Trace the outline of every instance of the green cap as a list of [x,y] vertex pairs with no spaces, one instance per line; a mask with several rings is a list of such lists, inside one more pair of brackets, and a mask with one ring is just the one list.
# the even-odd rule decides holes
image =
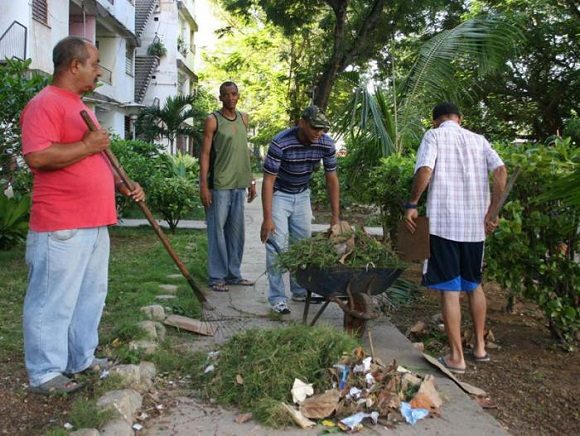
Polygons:
[[302,119],[307,120],[313,128],[318,129],[330,129],[330,124],[325,114],[315,105],[311,105],[304,110],[301,115]]

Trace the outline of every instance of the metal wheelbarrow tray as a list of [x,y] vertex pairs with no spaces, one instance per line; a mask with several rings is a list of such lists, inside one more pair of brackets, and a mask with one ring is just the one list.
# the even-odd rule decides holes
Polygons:
[[356,268],[341,266],[322,269],[311,266],[297,271],[294,275],[297,282],[308,291],[303,314],[303,324],[307,323],[309,307],[312,293],[316,293],[326,298],[326,300],[309,325],[313,326],[331,301],[337,303],[344,312],[344,319],[343,323],[345,330],[361,336],[366,327],[366,321],[378,316],[372,309],[372,295],[377,295],[386,291],[397,279],[402,272],[401,268]]

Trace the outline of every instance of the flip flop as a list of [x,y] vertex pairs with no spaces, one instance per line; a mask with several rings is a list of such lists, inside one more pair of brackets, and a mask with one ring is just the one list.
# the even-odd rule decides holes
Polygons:
[[217,283],[210,285],[210,287],[213,291],[218,292],[228,292],[229,290],[225,283]]
[[84,384],[77,381],[71,379],[61,374],[40,385],[34,387],[30,387],[29,390],[34,393],[38,393],[44,395],[61,395],[70,393],[74,392],[78,390],[84,386]]
[[63,374],[67,377],[72,377],[76,375],[91,373],[97,373],[103,370],[107,370],[113,366],[111,362],[106,358],[98,358],[94,357],[93,360],[89,366],[83,370],[75,373],[70,373],[66,372]]
[[475,356],[476,355],[472,353],[471,355],[472,359],[476,362],[488,362],[492,359],[491,358],[487,352],[484,356],[479,357]]
[[465,368],[460,368],[452,366],[449,365],[446,361],[443,355],[437,359],[439,363],[452,373],[459,374],[464,374],[466,370]]
[[246,279],[240,279],[236,281],[228,282],[229,285],[240,286],[252,286],[256,283]]

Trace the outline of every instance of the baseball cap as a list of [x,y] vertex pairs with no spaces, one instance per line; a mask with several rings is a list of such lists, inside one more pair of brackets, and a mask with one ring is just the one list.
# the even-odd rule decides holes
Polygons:
[[318,129],[330,129],[330,124],[325,114],[315,105],[311,105],[305,109],[302,113],[301,118],[308,121],[313,128]]
[[444,115],[454,114],[461,117],[461,113],[458,107],[454,104],[450,102],[443,102],[436,105],[433,109],[432,115],[432,119],[435,120]]

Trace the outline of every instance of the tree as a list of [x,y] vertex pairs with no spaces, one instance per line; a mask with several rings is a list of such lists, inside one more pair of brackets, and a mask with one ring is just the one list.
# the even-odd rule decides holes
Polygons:
[[[143,109],[138,115],[137,124],[138,134],[144,137],[145,141],[150,142],[157,138],[165,138],[169,143],[169,150],[172,155],[174,152],[174,143],[177,136],[182,135],[189,136],[197,140],[201,139],[202,129],[202,124],[207,114],[200,108],[195,105],[196,95],[178,95],[174,97],[168,97],[163,108],[152,106]],[[193,125],[185,123],[189,120],[193,120]]]
[[16,158],[21,155],[21,137],[19,121],[21,112],[28,101],[48,83],[48,78],[35,73],[31,75],[28,70],[31,60],[25,61],[6,59],[5,64],[0,66],[0,126],[2,130],[0,137],[0,188],[11,179],[16,166]]
[[578,50],[579,45],[580,13],[577,3],[565,0],[483,0],[473,2],[474,9],[496,11],[504,15],[510,20],[526,28],[526,38],[516,55],[512,56],[507,64],[507,68],[488,80],[480,84],[479,95],[475,101],[481,101],[481,105],[473,105],[467,113],[472,120],[477,120],[481,129],[489,133],[491,137],[499,139],[523,137],[536,141],[542,141],[551,135],[561,133],[565,122],[580,105],[579,93],[580,81]]
[[[301,38],[312,46],[316,45],[318,57],[310,68],[308,80],[314,91],[313,102],[323,109],[327,107],[332,90],[338,74],[353,66],[366,64],[369,60],[378,58],[379,53],[396,35],[422,30],[428,27],[432,31],[447,27],[463,10],[463,1],[415,0],[400,0],[388,2],[383,0],[237,0],[221,0],[221,4],[229,11],[250,20],[254,19],[257,10],[263,11],[269,22],[281,28],[284,34],[292,43],[293,47],[299,48],[297,41]],[[301,63],[301,59],[296,59],[296,71]],[[300,74],[295,77],[300,80]]]

